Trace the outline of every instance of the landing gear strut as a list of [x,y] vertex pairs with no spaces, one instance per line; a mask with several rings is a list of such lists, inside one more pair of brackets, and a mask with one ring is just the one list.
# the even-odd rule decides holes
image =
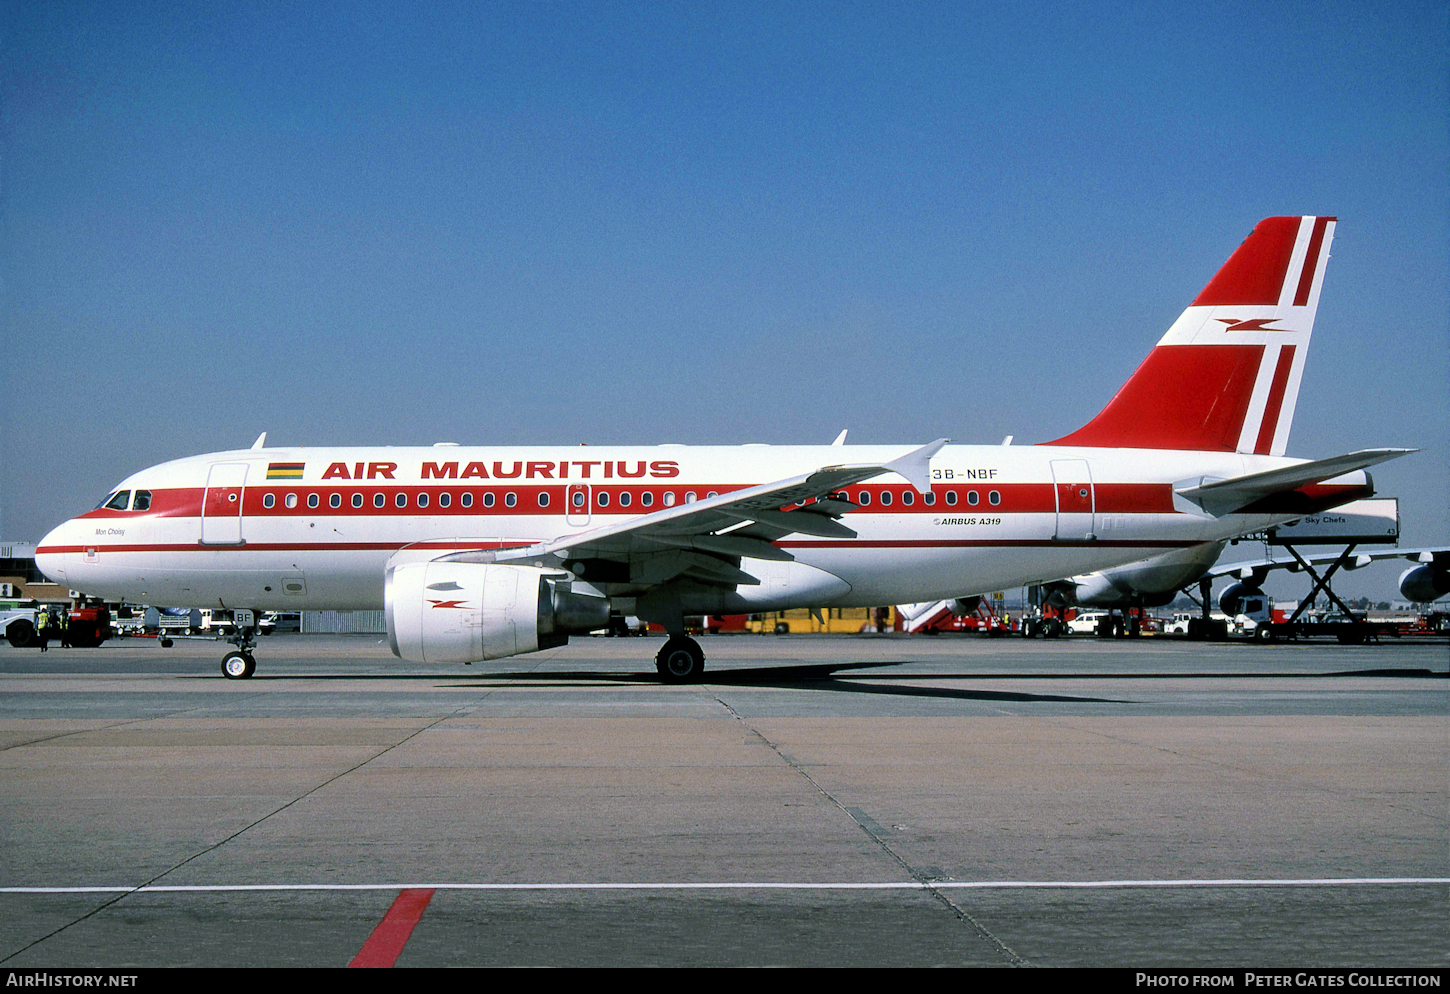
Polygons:
[[698,682],[702,677],[704,666],[704,652],[694,639],[684,636],[671,636],[656,656],[656,667],[663,681],[667,683]]
[[236,650],[229,653],[223,658],[221,666],[223,675],[230,679],[248,679],[254,674],[256,666],[252,651],[256,644],[258,628],[253,622],[254,614],[249,610],[237,610],[234,615],[234,623],[233,634],[224,640],[237,646]]

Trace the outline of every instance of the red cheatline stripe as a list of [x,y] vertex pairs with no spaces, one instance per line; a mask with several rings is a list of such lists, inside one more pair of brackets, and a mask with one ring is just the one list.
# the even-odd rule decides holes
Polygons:
[[1295,345],[1288,345],[1281,348],[1262,419],[1254,451],[1257,454],[1268,454],[1272,446],[1296,349]]
[[358,953],[349,964],[349,968],[391,968],[399,956],[435,892],[433,889],[406,889],[401,891],[382,920],[374,929]]
[[1294,302],[1294,306],[1306,306],[1308,300],[1324,235],[1330,218],[1326,217],[1318,217],[1315,222]]

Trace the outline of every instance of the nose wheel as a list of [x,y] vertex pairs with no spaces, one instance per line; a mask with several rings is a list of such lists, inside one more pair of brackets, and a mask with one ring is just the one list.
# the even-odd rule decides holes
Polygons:
[[675,636],[668,639],[656,657],[656,665],[660,676],[665,683],[676,683],[697,682],[702,679],[704,667],[704,652],[694,639],[683,636]]
[[249,679],[255,671],[256,663],[254,657],[248,653],[238,651],[234,651],[227,654],[222,661],[221,668],[224,675],[229,679]]

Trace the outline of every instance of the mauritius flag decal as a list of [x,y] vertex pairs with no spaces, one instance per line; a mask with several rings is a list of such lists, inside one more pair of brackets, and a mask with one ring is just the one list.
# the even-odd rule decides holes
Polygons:
[[304,462],[294,463],[269,463],[266,476],[267,480],[299,480],[303,478]]

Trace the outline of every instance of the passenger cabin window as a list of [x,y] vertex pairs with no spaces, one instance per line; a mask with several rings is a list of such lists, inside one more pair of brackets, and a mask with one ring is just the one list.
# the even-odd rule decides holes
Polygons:
[[335,492],[329,496],[329,506],[332,508],[339,508],[342,502],[341,495]]
[[697,498],[695,492],[692,491],[685,494],[685,503],[691,503],[695,502]]
[[540,492],[538,496],[538,504],[541,508],[549,506],[549,494],[546,492]]
[[626,507],[630,506],[632,499],[630,492],[621,492],[619,495],[619,503],[621,507]]
[[610,497],[608,493],[601,490],[597,495],[597,504],[601,507],[607,507],[610,502]]
[[957,502],[957,492],[953,490],[948,490],[945,495],[946,503],[949,505],[955,505]]
[[408,503],[408,499],[406,493],[398,493],[395,497],[395,505],[399,508],[405,508]]
[[516,495],[512,491],[505,494],[505,504],[509,507],[514,507],[516,504]]
[[979,502],[978,492],[974,490],[967,492],[967,501],[969,505],[976,506]]
[[880,495],[881,504],[888,506],[892,503],[892,495],[890,491],[883,490]]
[[673,491],[666,491],[663,495],[663,504],[667,507],[675,505],[675,497]]
[[315,493],[310,493],[307,498],[307,503],[308,507],[314,509],[319,506],[319,495]]
[[910,506],[914,504],[915,496],[914,491],[908,489],[902,493],[901,498],[903,505]]
[[420,508],[424,508],[428,506],[429,502],[429,495],[425,492],[420,492],[417,496],[417,506]]
[[362,508],[364,501],[364,496],[360,493],[353,493],[351,500],[352,506],[355,508]]
[[264,508],[270,509],[275,506],[275,495],[271,493],[267,493],[263,497],[262,501]]
[[651,507],[653,503],[653,493],[646,491],[641,496],[641,502],[644,507]]
[[104,505],[105,508],[121,511],[127,510],[131,495],[131,491],[127,490],[118,492],[109,500]]
[[493,507],[495,502],[494,494],[491,492],[486,492],[483,496],[483,505],[486,507]]
[[451,495],[446,492],[438,494],[438,503],[440,508],[448,508],[451,503]]
[[923,495],[923,501],[928,506],[933,506],[936,502],[936,496],[934,492],[929,491]]
[[461,496],[460,502],[462,507],[467,508],[471,507],[473,503],[473,497],[472,493],[466,492]]
[[385,506],[386,498],[383,493],[375,493],[373,500],[373,504],[375,508],[381,508]]
[[1001,496],[999,491],[994,490],[989,492],[988,496],[989,502],[993,505],[999,505],[1001,501]]
[[134,511],[141,511],[148,510],[151,504],[152,496],[150,491],[146,490],[136,490],[131,509]]
[[861,506],[869,505],[871,501],[871,497],[870,492],[862,491],[858,493],[856,503]]
[[284,499],[285,506],[290,509],[296,507],[298,502],[297,493],[288,493]]

